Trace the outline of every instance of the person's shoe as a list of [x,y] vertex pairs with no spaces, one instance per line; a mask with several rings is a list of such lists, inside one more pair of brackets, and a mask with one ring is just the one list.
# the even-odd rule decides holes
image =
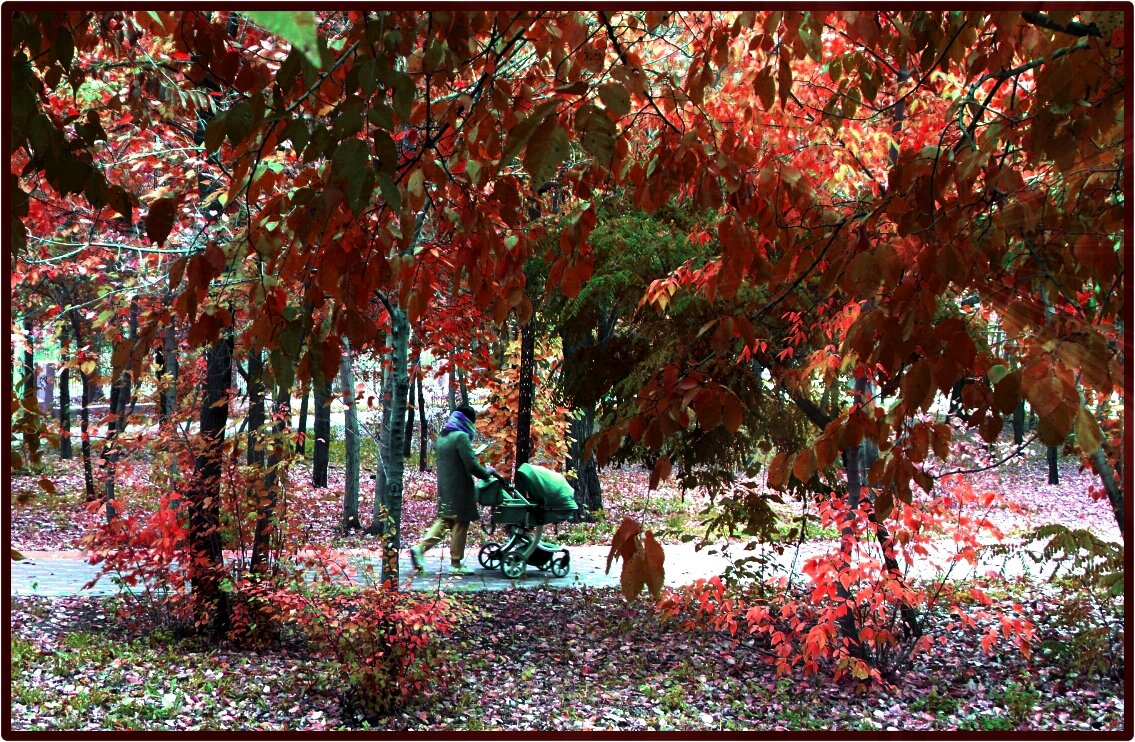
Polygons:
[[474,574],[474,570],[461,563],[450,566],[449,574],[461,576]]
[[409,551],[412,564],[414,569],[421,572],[425,572],[425,566],[424,559],[419,547],[415,546],[410,548]]

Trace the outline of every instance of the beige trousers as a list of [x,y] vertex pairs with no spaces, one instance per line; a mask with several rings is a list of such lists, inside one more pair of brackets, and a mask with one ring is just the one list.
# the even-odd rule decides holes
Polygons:
[[429,549],[441,542],[447,531],[452,530],[450,549],[451,562],[455,565],[459,564],[463,560],[468,530],[470,523],[466,521],[460,521],[454,518],[438,518],[432,525],[426,533],[419,545],[420,552],[424,554]]

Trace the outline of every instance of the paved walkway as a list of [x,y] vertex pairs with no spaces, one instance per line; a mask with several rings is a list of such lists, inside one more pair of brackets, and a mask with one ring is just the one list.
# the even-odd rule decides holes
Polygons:
[[[456,591],[499,590],[547,585],[570,587],[618,587],[621,562],[613,563],[610,576],[604,573],[609,546],[575,546],[567,548],[571,555],[571,569],[565,577],[557,578],[530,565],[520,579],[505,578],[499,569],[485,570],[476,564],[476,554],[467,554],[466,562],[476,570],[473,575],[453,576],[448,574],[448,551],[443,547],[427,553],[425,573],[414,573],[404,549],[400,562],[400,573],[411,589]],[[30,595],[53,596],[115,594],[119,589],[110,576],[104,576],[91,589],[82,587],[97,575],[98,567],[87,563],[80,551],[68,552],[24,552],[25,560],[11,563],[10,595]],[[697,550],[692,543],[665,545],[665,584],[675,586],[721,574],[730,561],[713,547]],[[999,574],[1007,578],[1020,576],[1047,577],[1054,567],[1049,564],[1037,565],[1020,553],[1006,557],[987,555],[976,568],[960,561],[950,574],[951,579],[965,579],[978,575]],[[794,569],[798,574],[807,558],[830,549],[829,544],[811,543],[804,545],[797,557],[792,548],[779,555],[769,551],[770,571],[777,574],[787,574]],[[378,554],[370,549],[343,552],[349,564],[357,570],[355,582],[377,581],[380,570]],[[930,579],[940,574],[936,567],[928,561],[913,571],[915,576]],[[735,559],[758,555],[758,551],[744,551],[742,546],[733,545],[730,556]]]

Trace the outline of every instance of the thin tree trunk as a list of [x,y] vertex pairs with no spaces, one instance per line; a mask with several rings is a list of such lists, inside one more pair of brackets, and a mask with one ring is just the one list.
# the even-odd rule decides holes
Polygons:
[[306,445],[307,423],[308,412],[309,406],[310,386],[309,382],[304,382],[301,393],[301,401],[295,450],[301,457],[306,456]]
[[164,431],[169,425],[171,417],[177,410],[177,383],[179,367],[177,353],[178,349],[174,319],[170,324],[165,330],[163,339],[164,349],[162,360],[161,374],[165,385],[160,397],[161,403],[161,413],[160,426]]
[[1019,446],[1023,444],[1025,429],[1025,404],[1024,399],[1020,399],[1013,413],[1013,425],[1014,443]]
[[424,401],[423,388],[423,381],[420,374],[416,380],[418,403],[419,429],[419,470],[425,473],[428,469],[428,460],[427,456],[428,434],[426,412]]
[[[858,537],[855,526],[855,512],[859,509],[863,479],[860,465],[861,447],[857,445],[843,451],[843,459],[847,481],[847,506],[849,513],[847,522],[841,528],[841,550],[845,568],[850,568],[852,556],[852,548]],[[858,638],[859,634],[854,611],[848,610],[839,618],[840,632],[848,643],[848,650],[851,655],[860,659],[866,659],[865,652]],[[861,374],[855,379],[853,404],[859,404],[865,398],[868,382],[865,374]],[[837,597],[846,602],[851,600],[852,594],[844,584],[837,580]]]
[[25,320],[23,324],[25,335],[23,407],[22,416],[23,420],[27,426],[23,435],[23,443],[26,454],[26,461],[28,466],[34,469],[40,465],[41,458],[38,425],[35,425],[34,414],[39,411],[38,403],[32,334],[35,326],[30,318]]
[[400,445],[403,439],[405,418],[400,413],[406,403],[409,385],[408,370],[409,324],[406,314],[400,307],[390,305],[392,344],[391,384],[392,388],[390,424],[383,429],[380,451],[386,473],[384,499],[388,513],[383,534],[383,581],[397,586],[399,578],[398,554],[401,548],[401,518],[402,514],[404,458]]
[[1059,471],[1058,467],[1059,451],[1057,446],[1049,446],[1047,449],[1048,475],[1048,485],[1059,485]]
[[317,375],[314,381],[313,459],[312,476],[313,487],[326,487],[329,461],[330,426],[330,409],[331,383],[329,379],[322,379]]
[[131,378],[133,362],[134,343],[137,339],[138,329],[137,325],[138,313],[137,299],[133,298],[130,306],[128,339],[124,341],[131,344],[125,367],[113,383],[110,398],[108,431],[104,451],[105,468],[104,497],[105,515],[109,523],[116,515],[115,494],[117,468],[120,452],[117,443],[118,434],[126,427],[126,409],[132,390]]
[[60,374],[60,389],[59,393],[60,405],[60,459],[65,460],[72,460],[73,454],[71,437],[70,382],[70,331],[66,322],[62,328],[61,339],[63,360],[64,364]]
[[[85,498],[88,503],[97,499],[93,474],[92,453],[89,430],[90,424],[90,415],[91,393],[93,385],[91,375],[84,372],[81,363],[79,367],[82,387],[80,419],[80,449],[83,466],[85,489]],[[77,310],[71,309],[70,316],[74,340],[77,349],[83,347],[81,327]]]
[[[272,536],[277,516],[276,510],[279,497],[279,484],[281,480],[286,481],[286,471],[280,476],[280,463],[283,457],[287,430],[290,424],[291,379],[286,378],[276,387],[274,421],[263,481],[263,486],[254,537],[250,568],[255,573],[262,574],[267,571],[272,543]],[[279,369],[275,369],[277,380],[281,375]]]
[[1107,492],[1120,533],[1125,536],[1123,492],[1116,480],[1113,470],[1101,446],[1092,454],[1091,458]]
[[448,378],[448,395],[449,411],[452,412],[458,406],[456,393],[455,370],[452,366]]
[[223,468],[223,445],[229,410],[232,370],[233,341],[231,336],[219,340],[208,350],[206,376],[200,414],[201,447],[195,461],[193,483],[188,494],[190,518],[188,541],[193,560],[191,566],[191,583],[200,625],[211,626],[215,636],[225,635],[231,624],[232,605],[228,593],[221,589],[224,569],[220,530],[220,491]]
[[408,395],[406,411],[405,430],[403,449],[403,458],[408,459],[412,454],[413,425],[416,410],[415,405],[415,384],[411,382],[408,385]]
[[515,449],[516,453],[514,466],[517,468],[528,461],[531,455],[531,423],[534,398],[535,350],[535,340],[537,332],[535,318],[521,326],[521,357],[519,373],[519,399]]
[[264,442],[265,408],[265,389],[263,381],[264,364],[262,350],[250,348],[247,359],[247,386],[249,401],[249,407],[247,419],[247,454],[246,461],[249,466],[262,466],[265,460]]
[[459,368],[457,373],[459,396],[461,405],[469,405],[469,397],[465,374],[464,371]]
[[341,358],[340,377],[346,400],[345,429],[345,477],[344,506],[341,524],[342,528],[360,530],[362,526],[359,519],[360,459],[360,438],[353,369],[353,355],[348,341],[343,339],[344,348]]
[[[390,428],[393,416],[401,420],[401,415],[396,416],[392,415],[393,405],[393,375],[387,372],[383,377],[381,389],[382,409],[381,425],[377,442],[380,450],[379,459],[375,476],[375,485],[371,525],[365,530],[369,535],[382,536],[389,517],[389,512],[386,501],[388,461],[382,447]],[[393,347],[394,338],[392,334],[388,334],[388,343]]]

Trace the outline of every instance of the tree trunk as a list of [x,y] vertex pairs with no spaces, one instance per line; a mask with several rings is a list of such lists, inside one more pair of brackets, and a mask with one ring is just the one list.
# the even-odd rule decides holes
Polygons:
[[176,412],[177,406],[178,352],[176,333],[176,327],[172,319],[171,324],[165,329],[163,341],[164,349],[162,360],[161,374],[165,385],[160,396],[161,410],[160,426],[164,430],[169,426],[171,416]]
[[403,450],[403,457],[408,460],[412,454],[412,445],[415,411],[415,384],[412,382],[408,382],[408,395],[406,411],[405,430]]
[[425,473],[428,469],[427,449],[428,437],[428,433],[423,391],[423,380],[419,375],[416,380],[418,403],[419,427],[419,470]]
[[1121,535],[1125,535],[1123,492],[1115,477],[1115,475],[1101,445],[1091,456],[1094,466],[1103,483],[1111,505]]
[[[79,367],[82,387],[80,419],[80,429],[81,433],[80,446],[83,465],[85,488],[85,498],[88,503],[97,498],[93,474],[92,455],[89,430],[90,422],[90,416],[91,392],[93,385],[90,374],[84,372],[81,363]],[[83,348],[81,327],[77,310],[73,309],[69,313],[76,348]]]
[[26,454],[26,465],[34,469],[40,465],[41,458],[39,432],[34,417],[35,413],[38,409],[37,389],[32,336],[34,328],[31,318],[24,320],[23,324],[25,336],[23,408],[21,415],[26,426],[23,436],[23,443]]
[[117,464],[120,457],[120,450],[117,444],[117,436],[126,426],[126,410],[132,391],[131,376],[132,372],[134,347],[137,337],[138,306],[136,298],[131,300],[129,319],[129,330],[128,339],[124,341],[130,343],[130,348],[124,368],[112,385],[109,409],[109,419],[107,437],[104,449],[105,475],[104,490],[104,504],[107,521],[111,521],[116,516],[115,495]]
[[61,339],[63,360],[64,364],[60,374],[59,404],[60,408],[60,459],[65,460],[71,460],[73,456],[71,436],[70,383],[70,330],[65,322],[62,328]]
[[206,376],[200,414],[200,432],[202,443],[195,461],[193,483],[188,494],[190,518],[188,541],[193,560],[190,566],[191,584],[200,626],[211,626],[216,637],[225,634],[230,626],[232,609],[229,594],[220,588],[225,573],[220,533],[220,491],[223,468],[223,445],[229,409],[232,368],[233,340],[227,337],[217,341],[208,352]]
[[[853,545],[857,538],[854,513],[859,508],[863,478],[860,466],[861,449],[859,445],[843,450],[843,460],[847,481],[847,505],[849,512],[848,520],[841,528],[841,550],[845,568],[850,568]],[[866,655],[859,640],[859,634],[855,614],[848,609],[839,619],[840,633],[848,643],[849,654],[860,659],[866,659]],[[854,386],[856,394],[853,404],[859,403],[865,395],[867,381],[865,375],[859,375]],[[837,595],[841,601],[851,601],[852,595],[846,586],[837,580]]]
[[345,530],[362,528],[359,518],[360,438],[353,370],[353,355],[348,341],[344,338],[344,348],[341,358],[340,379],[346,400],[345,429],[345,483],[343,515],[341,525]]
[[465,374],[463,370],[458,369],[457,373],[459,396],[461,405],[469,405],[469,397]]
[[313,458],[312,477],[313,487],[326,487],[329,461],[331,381],[319,378],[318,373],[314,383]]
[[1059,452],[1058,447],[1050,445],[1047,449],[1048,475],[1048,485],[1059,485],[1059,480],[1058,460]]
[[451,367],[448,377],[448,397],[449,411],[452,412],[458,406],[456,392],[455,369]]
[[301,401],[295,450],[301,457],[305,456],[306,450],[307,418],[308,416],[310,389],[309,388],[309,382],[304,382],[301,393]]
[[261,496],[254,538],[250,568],[253,572],[262,574],[267,570],[272,543],[272,535],[275,525],[280,479],[287,480],[286,471],[280,476],[280,463],[283,457],[287,432],[291,418],[291,380],[286,373],[281,373],[280,369],[274,369],[277,380],[284,378],[277,388],[275,396],[274,419]]
[[262,466],[265,459],[264,443],[265,407],[265,390],[263,380],[263,359],[262,350],[250,348],[247,363],[247,385],[249,400],[246,461],[249,466]]
[[598,511],[603,509],[601,486],[598,475],[598,470],[594,454],[584,461],[582,457],[586,442],[594,433],[595,410],[593,405],[578,410],[571,422],[571,443],[569,447],[569,457],[568,468],[577,474],[573,482],[576,502],[581,511]]
[[[365,530],[369,535],[382,536],[389,514],[385,499],[387,489],[386,485],[387,475],[387,462],[382,449],[383,442],[391,426],[393,403],[393,388],[392,383],[393,377],[391,373],[384,373],[382,379],[380,397],[382,401],[382,414],[379,432],[376,439],[379,449],[379,457],[374,478],[375,482],[371,525]],[[392,334],[387,334],[388,344],[392,344],[394,340]]]
[[535,352],[535,342],[537,331],[535,318],[521,326],[521,359],[519,373],[519,399],[515,451],[516,449],[515,464],[516,468],[528,461],[531,455],[531,425],[534,396]]
[[1025,426],[1025,406],[1024,399],[1020,399],[1014,411],[1013,418],[1013,425],[1014,443],[1019,446],[1023,444],[1024,440]]
[[404,435],[405,418],[401,413],[406,404],[409,384],[408,369],[409,324],[405,313],[400,307],[390,306],[392,347],[390,414],[389,424],[383,427],[380,449],[380,456],[386,473],[383,496],[387,513],[383,535],[383,581],[396,586],[399,579],[398,555],[401,548],[400,530],[402,513],[404,457],[401,448]]

